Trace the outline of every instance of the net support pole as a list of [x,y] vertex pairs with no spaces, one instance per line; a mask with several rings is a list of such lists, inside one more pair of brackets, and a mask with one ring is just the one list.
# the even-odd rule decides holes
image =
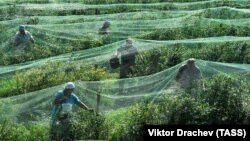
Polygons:
[[[100,98],[100,93],[98,90],[97,97],[96,112],[96,116],[100,115],[99,114]],[[99,137],[99,131],[97,127],[96,130],[97,128],[96,133],[96,138],[98,141]],[[97,124],[97,126],[98,126],[98,125]]]
[[98,91],[97,98],[96,111],[97,116],[99,113],[100,99],[100,93]]

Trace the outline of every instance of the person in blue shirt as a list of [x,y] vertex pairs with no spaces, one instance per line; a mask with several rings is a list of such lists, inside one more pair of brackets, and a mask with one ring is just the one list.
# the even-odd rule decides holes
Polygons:
[[55,126],[57,126],[58,122],[59,120],[60,122],[60,116],[62,115],[66,115],[71,113],[72,111],[72,107],[73,105],[77,105],[82,108],[89,111],[93,111],[94,110],[90,108],[83,103],[73,92],[75,88],[75,84],[73,82],[69,82],[65,85],[64,90],[61,90],[57,93],[53,102],[52,116],[51,129],[51,133],[52,135],[55,134],[56,131]]

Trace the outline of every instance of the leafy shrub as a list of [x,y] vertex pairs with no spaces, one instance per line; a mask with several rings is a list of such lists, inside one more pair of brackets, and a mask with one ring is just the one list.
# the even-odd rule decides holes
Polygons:
[[135,66],[133,66],[133,74],[130,75],[132,76],[142,76],[151,74],[162,71],[163,70],[171,67],[177,64],[182,62],[182,57],[185,51],[185,48],[182,46],[176,45],[175,47],[171,47],[165,46],[157,48],[155,48],[151,50],[140,53],[137,57]]
[[208,116],[209,115],[211,111],[211,107],[206,103],[202,101],[198,101],[191,97],[191,95],[187,93],[181,92],[177,92],[180,94],[175,93],[168,95],[167,95],[162,99],[161,99],[160,110],[163,115],[163,120],[165,124],[207,124],[209,123]]
[[235,26],[218,23],[210,23],[209,26],[205,25],[199,21],[194,25],[196,26],[187,26],[174,28],[168,29],[170,28],[164,28],[158,29],[146,34],[139,35],[138,38],[148,39],[155,40],[174,40],[187,39],[200,38],[209,37],[228,36],[247,36],[250,34],[249,33],[245,31],[249,30],[249,27],[237,27]]
[[150,124],[207,124],[209,120],[208,121],[208,116],[211,111],[210,106],[206,103],[199,101],[197,101],[186,94],[186,96],[182,95],[176,96],[176,92],[172,94],[163,94],[163,97],[162,97],[153,103],[149,103],[146,101],[135,105],[130,108],[126,109],[121,109],[107,115],[104,124],[105,128],[103,134],[102,133],[103,138],[113,141],[123,141],[127,140],[134,141],[138,141],[142,140],[143,134],[143,125]]
[[[3,35],[2,34],[2,38],[6,38],[7,42],[7,43],[4,47],[0,49],[0,65],[8,65],[22,63],[29,61],[41,59],[59,55],[62,54],[69,53],[74,51],[78,51],[92,48],[99,47],[116,41],[118,40],[113,37],[109,36],[100,37],[102,38],[97,37],[93,34],[86,34],[83,36],[77,37],[73,37],[77,39],[73,40],[63,37],[64,33],[60,33],[54,32],[55,35],[60,34],[57,36],[53,36],[50,34],[46,32],[42,31],[36,31],[36,30],[32,32],[32,28],[31,30],[31,34],[32,33],[34,37],[39,37],[39,39],[37,39],[35,44],[23,46],[22,47],[18,46],[18,47],[14,46],[13,41],[15,39],[8,39],[10,38]],[[27,22],[38,22],[40,21],[36,18],[35,18]],[[0,25],[1,29],[0,30],[6,30],[7,28],[6,26],[2,25]],[[36,23],[31,23],[34,24]],[[52,43],[54,44],[49,44]]]
[[156,105],[146,104],[138,104],[129,109],[123,110],[118,111],[112,114],[112,116],[107,117],[105,122],[103,126],[109,129],[104,129],[109,132],[108,133],[107,132],[105,137],[109,139],[107,140],[114,141],[128,141],[126,140],[133,141],[138,141],[142,140],[143,132],[143,125],[147,123],[149,124],[153,124],[159,122],[159,114]]
[[242,124],[244,121],[246,114],[246,113],[243,107],[243,99],[242,95],[247,92],[242,82],[238,79],[224,75],[220,74],[206,81],[205,86],[206,84],[206,89],[204,92],[204,97],[205,101],[207,101],[212,108],[212,110],[209,116],[210,123],[213,124]]
[[30,125],[26,125],[22,124],[14,123],[10,121],[4,121],[0,126],[1,133],[0,134],[0,140],[5,141],[11,141],[15,140],[22,141],[36,140],[45,141],[49,140],[47,134],[48,128],[44,127],[46,126],[32,124]]
[[86,81],[95,81],[107,79],[109,77],[108,74],[107,70],[103,68],[96,68],[95,66],[87,65],[82,64],[82,66],[78,66],[67,64],[60,62],[53,62],[51,63],[47,63],[41,67],[33,68],[29,70],[17,72],[13,78],[12,78],[8,81],[4,80],[0,82],[0,86],[1,85],[5,86],[0,91],[0,97],[3,97],[16,95],[29,92],[47,88],[65,83],[69,81],[75,81],[79,80]]
[[13,79],[8,79],[10,80],[3,79],[5,80],[1,80],[0,83],[0,88],[1,86],[0,93],[0,97],[6,97],[18,94],[18,90],[16,86],[17,86],[16,81]]
[[103,127],[103,122],[104,122],[105,118],[103,115],[96,115],[93,113],[87,112],[89,111],[85,111],[81,110],[83,111],[79,111],[74,118],[73,131],[75,139],[98,139],[99,137],[100,131],[101,133],[102,128],[104,128],[106,127]]
[[192,56],[195,58],[206,60],[221,62],[236,63],[248,63],[249,61],[248,57],[249,55],[249,43],[243,42],[237,42],[235,43],[225,43],[217,45],[213,45],[213,44],[200,47],[196,50],[193,50],[185,54],[185,56]]

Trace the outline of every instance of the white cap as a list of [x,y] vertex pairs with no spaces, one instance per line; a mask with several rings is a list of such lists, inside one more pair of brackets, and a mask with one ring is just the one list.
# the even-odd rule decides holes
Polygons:
[[128,44],[132,44],[133,41],[132,40],[129,36],[126,40],[127,45]]
[[187,60],[187,64],[193,64],[195,61],[195,59],[193,58],[191,58]]
[[66,82],[65,89],[74,89],[75,88],[75,84],[72,82],[68,82],[67,84]]

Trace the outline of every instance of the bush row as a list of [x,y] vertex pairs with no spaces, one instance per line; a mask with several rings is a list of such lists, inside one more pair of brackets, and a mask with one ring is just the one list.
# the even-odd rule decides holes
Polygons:
[[199,23],[199,21],[194,25],[196,26],[186,26],[179,28],[163,28],[155,30],[150,33],[143,34],[138,36],[138,38],[156,40],[173,40],[188,39],[201,38],[210,37],[229,36],[242,36],[242,37],[250,35],[248,31],[250,27],[242,26],[229,25],[217,22],[213,22],[208,25],[205,25],[201,23]]
[[[164,46],[146,51],[140,53],[137,57],[136,61],[136,65],[132,67],[133,70],[129,77],[150,75],[159,72],[176,65],[189,58],[195,58],[219,62],[244,63],[250,63],[250,56],[249,52],[250,44],[247,42],[235,42],[233,43],[225,43],[213,45],[213,44],[196,45],[196,47],[189,48],[186,46],[178,44],[171,46]],[[83,80],[94,80],[105,79],[109,77],[115,77],[110,75],[114,73],[118,73],[118,70],[106,70],[101,67],[110,68],[108,64],[101,66],[100,70],[96,72],[94,70],[94,64],[92,64],[92,69],[84,64],[71,64],[75,61],[70,62],[67,63],[70,64],[66,67],[67,64],[60,62],[53,63],[49,63],[39,68],[34,68],[30,70],[25,70],[21,72],[17,72],[13,78],[8,80],[2,80],[1,84],[4,85],[0,91],[0,96],[7,96],[19,94],[33,91],[47,88],[53,86],[61,84],[66,81]]]
[[72,65],[71,66],[70,62],[66,63],[67,64],[60,62],[54,62],[52,63],[48,63],[38,68],[33,68],[29,70],[25,71],[17,72],[12,79],[6,80],[2,80],[1,83],[2,86],[0,92],[0,97],[6,97],[34,91],[39,90],[58,85],[63,84],[69,81],[75,81],[79,80],[86,81],[93,81],[106,79],[108,76],[108,71],[102,68],[97,68],[94,66],[87,65],[83,64],[82,65],[78,64],[80,66]]
[[[172,3],[175,2],[191,2],[200,1],[198,0],[174,0],[168,1],[169,3],[159,4],[155,6],[153,5],[132,5],[132,3],[139,4],[152,3],[163,2],[167,2],[163,0],[152,0],[154,1],[148,0],[132,0],[128,1],[124,0],[106,0],[104,1],[100,0],[96,1],[86,0],[79,1],[80,3],[85,4],[118,4],[115,6],[110,5],[110,7],[90,7],[82,9],[77,8],[67,9],[47,9],[43,10],[39,9],[26,9],[22,6],[18,6],[17,4],[24,3],[45,3],[49,2],[47,0],[43,1],[36,1],[32,0],[24,2],[18,1],[17,0],[15,4],[10,4],[6,7],[0,9],[0,14],[3,15],[0,20],[6,20],[15,19],[16,15],[29,16],[50,16],[54,15],[55,16],[78,15],[92,15],[109,14],[113,13],[132,12],[138,11],[138,9],[142,9],[149,10],[147,9],[166,10],[193,10],[209,8],[226,6],[230,7],[234,7],[249,8],[249,2],[245,1],[244,1],[242,5],[240,4],[235,1],[218,1],[212,2],[196,3],[184,6],[179,6]],[[65,0],[64,4],[66,2],[70,2]],[[126,3],[131,3],[127,5]]]
[[195,58],[205,60],[218,62],[237,63],[241,64],[244,63],[250,63],[250,44],[247,42],[235,42],[231,43],[229,42],[219,44],[196,44],[189,48],[188,45],[177,44],[172,46],[164,45],[161,47],[146,51],[138,55],[135,66],[133,66],[133,71],[131,76],[143,76],[148,75],[159,72],[176,65],[187,59],[191,58]]
[[[143,125],[148,124],[179,124],[183,125],[190,124],[204,125],[215,124],[249,124],[250,120],[250,110],[249,106],[246,106],[248,101],[250,101],[248,86],[249,88],[249,83],[243,81],[236,76],[234,77],[220,74],[208,79],[204,81],[206,87],[202,90],[198,99],[194,99],[190,94],[182,91],[178,91],[169,93],[163,91],[160,97],[153,103],[151,103],[150,99],[145,99],[144,102],[137,104],[129,108],[120,109],[109,113],[97,116],[86,111],[79,111],[74,118],[74,128],[73,135],[75,139],[103,139],[113,141],[138,141],[142,140],[143,132]],[[6,122],[0,126],[3,132],[0,133],[0,139],[9,140],[20,140],[35,139],[46,140],[48,137],[48,129],[42,126],[37,125],[29,126],[25,126],[22,124],[14,124],[10,122]]]
[[105,129],[102,136],[107,139],[113,141],[123,141],[127,140],[134,141],[138,141],[142,140],[143,134],[143,125],[147,124],[151,124],[155,125],[160,124],[179,124],[183,125],[190,124],[202,125],[219,124],[249,124],[249,107],[245,107],[244,103],[249,100],[248,91],[246,83],[238,79],[224,75],[218,75],[205,81],[206,89],[202,91],[200,99],[195,99],[188,93],[183,92],[177,93],[168,93],[162,94],[162,97],[153,104],[148,102],[138,104],[130,108],[122,113],[118,111],[113,112],[110,117],[108,116],[104,123]]
[[[63,54],[69,53],[74,51],[78,51],[102,46],[110,43],[115,42],[115,39],[110,36],[104,36],[100,38],[97,38],[93,35],[87,34],[89,35],[85,35],[80,38],[76,40],[69,40],[51,37],[53,38],[48,37],[38,35],[36,35],[41,37],[39,38],[43,38],[45,39],[41,42],[42,41],[37,41],[38,43],[34,45],[30,46],[24,46],[14,47],[12,41],[8,42],[10,43],[5,47],[0,49],[0,65],[8,65],[22,63],[29,61],[37,60],[39,59],[46,58]],[[54,44],[49,44],[52,43]]]

